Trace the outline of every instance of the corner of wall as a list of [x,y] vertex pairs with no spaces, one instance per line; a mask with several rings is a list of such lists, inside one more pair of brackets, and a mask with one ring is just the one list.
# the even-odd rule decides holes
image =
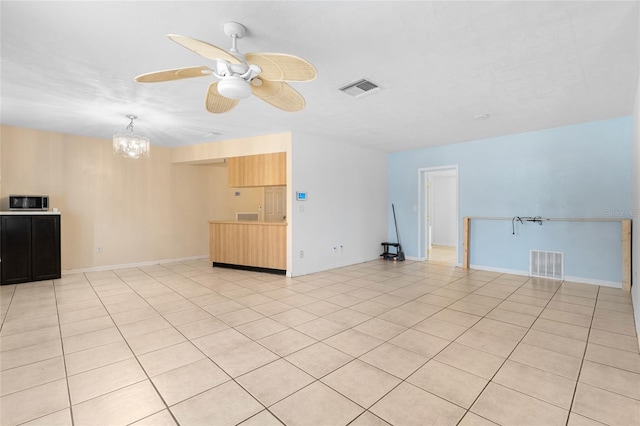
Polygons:
[[[632,282],[631,293],[638,341],[640,346],[640,283],[639,279],[640,259],[640,73],[639,71],[633,115],[632,167],[632,219],[634,223],[632,223]],[[638,35],[638,44],[640,44],[640,29]],[[640,22],[640,7],[638,19]]]

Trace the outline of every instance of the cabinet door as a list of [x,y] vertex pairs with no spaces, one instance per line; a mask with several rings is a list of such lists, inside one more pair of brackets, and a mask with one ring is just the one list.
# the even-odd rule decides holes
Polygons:
[[228,171],[228,185],[231,187],[249,187],[272,186],[282,186],[286,185],[286,153],[281,152],[279,153],[263,154],[238,157],[231,157],[227,159]]
[[56,215],[45,215],[41,216],[32,216],[32,244],[31,248],[32,264],[32,281],[60,278],[61,274],[60,251],[60,216]]
[[1,216],[0,238],[1,274],[0,280],[2,284],[12,284],[16,283],[27,282],[31,280],[31,243],[32,239],[31,216]]
[[264,186],[286,186],[286,153],[283,152],[279,153],[267,154],[262,157],[261,181]]

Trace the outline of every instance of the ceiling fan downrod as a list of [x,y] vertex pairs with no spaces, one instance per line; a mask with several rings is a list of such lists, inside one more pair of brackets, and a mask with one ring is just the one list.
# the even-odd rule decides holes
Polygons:
[[227,22],[224,26],[224,31],[227,36],[231,38],[232,45],[229,51],[231,53],[239,59],[244,62],[246,62],[244,55],[238,50],[237,45],[237,40],[243,38],[246,33],[246,28],[241,24],[237,22]]

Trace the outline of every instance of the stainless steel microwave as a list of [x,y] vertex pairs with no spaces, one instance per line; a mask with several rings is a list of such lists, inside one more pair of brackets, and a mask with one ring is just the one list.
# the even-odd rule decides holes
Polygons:
[[49,208],[49,197],[42,195],[35,196],[31,195],[9,195],[9,210],[30,210],[47,211]]

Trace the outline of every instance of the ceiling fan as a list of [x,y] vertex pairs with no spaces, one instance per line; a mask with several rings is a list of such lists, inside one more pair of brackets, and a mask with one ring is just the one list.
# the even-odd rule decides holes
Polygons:
[[251,94],[282,110],[292,112],[303,110],[306,100],[286,81],[309,81],[315,79],[317,73],[313,65],[303,59],[293,55],[278,53],[252,53],[242,54],[237,48],[237,40],[246,35],[246,29],[242,24],[235,22],[227,22],[224,26],[225,34],[231,38],[232,44],[229,51],[199,40],[184,36],[171,34],[167,35],[171,40],[204,57],[215,61],[214,67],[201,66],[173,69],[143,74],[135,77],[135,81],[142,83],[160,82],[212,75],[220,80],[209,84],[205,100],[205,108],[212,113],[223,113],[231,110],[238,104],[240,99],[248,98]]

